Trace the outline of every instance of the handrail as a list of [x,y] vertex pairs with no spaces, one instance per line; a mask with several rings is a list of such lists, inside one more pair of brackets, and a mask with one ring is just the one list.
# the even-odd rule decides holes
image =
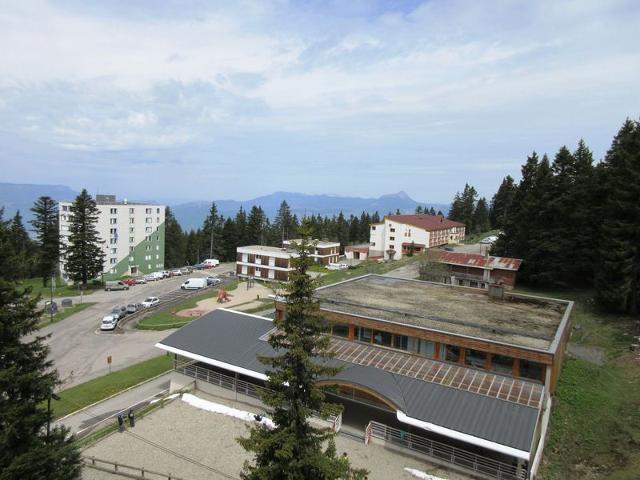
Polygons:
[[486,457],[455,447],[407,432],[375,421],[370,421],[366,429],[365,443],[369,443],[371,437],[381,439],[444,462],[471,470],[484,476],[501,480],[524,480],[528,477],[526,468],[521,467]]
[[[102,459],[97,458],[93,456],[90,457],[82,456],[82,461],[87,467],[120,475],[135,478],[153,480],[155,475],[158,478],[165,480],[185,480],[169,473],[168,474],[147,469],[143,467],[138,467]],[[125,472],[120,469],[133,471],[131,473]],[[100,464],[108,465],[106,467],[101,467]]]

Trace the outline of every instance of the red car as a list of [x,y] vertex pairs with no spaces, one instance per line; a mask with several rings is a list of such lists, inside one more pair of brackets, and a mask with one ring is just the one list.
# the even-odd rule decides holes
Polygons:
[[129,286],[133,286],[137,284],[136,283],[135,279],[131,278],[130,278],[123,280],[123,284],[124,283]]

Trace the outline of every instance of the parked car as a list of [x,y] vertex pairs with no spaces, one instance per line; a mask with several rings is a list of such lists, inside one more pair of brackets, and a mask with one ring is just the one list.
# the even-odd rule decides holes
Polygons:
[[212,268],[218,266],[220,262],[219,261],[218,259],[205,259],[203,263],[208,266],[205,268]]
[[122,282],[131,287],[132,286],[136,285],[136,280],[133,278],[130,278],[123,280],[124,281]]
[[142,308],[142,305],[139,303],[135,303],[137,304],[128,304],[127,307],[127,312],[128,314],[132,314]]
[[128,285],[122,281],[106,281],[105,284],[105,291],[120,290],[127,290],[129,289],[129,285]]
[[193,272],[193,268],[189,266],[187,266],[180,269],[180,270],[184,276],[185,275]]
[[207,286],[207,280],[204,278],[190,278],[181,285],[181,289],[185,290],[190,289],[198,289],[203,288]]
[[491,235],[486,237],[480,241],[480,244],[492,244],[497,241],[498,237],[499,236],[493,235]]
[[100,329],[101,330],[113,330],[117,327],[118,321],[119,320],[117,316],[112,315],[108,315],[103,317],[101,322]]
[[454,248],[452,247],[447,246],[443,248],[445,249],[443,250],[453,252],[454,250]]
[[136,277],[135,279],[135,283],[138,284],[145,284],[147,283],[147,279],[146,281],[145,277]]
[[183,274],[181,270],[179,269],[175,269],[170,272],[171,276],[182,276]]
[[163,276],[163,278],[168,278],[170,277],[170,273],[167,269],[167,271],[163,271],[161,272]]
[[150,307],[159,303],[159,298],[157,297],[148,297],[142,302],[142,306],[145,308],[146,308]]
[[208,267],[207,266],[205,263],[199,263],[194,265],[193,264],[193,269],[198,270],[202,270]]
[[327,267],[328,270],[344,270],[349,268],[348,264],[344,263],[329,263]]
[[127,315],[127,307],[124,306],[118,307],[117,306],[112,309],[111,314],[111,315],[116,316],[118,320],[122,319],[123,318]]
[[222,283],[222,281],[220,278],[212,276],[208,276],[207,278],[206,276],[207,285],[218,285]]

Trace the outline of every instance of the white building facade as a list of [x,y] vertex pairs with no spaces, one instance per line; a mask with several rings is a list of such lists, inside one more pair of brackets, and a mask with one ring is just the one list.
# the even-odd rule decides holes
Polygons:
[[[104,242],[102,246],[105,256],[103,275],[105,279],[115,279],[123,276],[144,274],[164,269],[165,241],[165,206],[158,204],[129,203],[126,199],[118,203],[114,195],[96,195],[96,203],[99,213],[96,227],[100,239]],[[62,201],[59,205],[59,221],[62,244],[68,245],[69,230],[72,202]],[[61,256],[60,267],[63,278],[67,279],[65,268],[65,257]]]
[[276,281],[287,282],[289,279],[289,274],[293,269],[290,260],[298,255],[296,253],[285,248],[257,245],[237,247],[236,273],[239,278],[253,278],[268,281]]
[[418,214],[415,215],[388,215],[384,217],[383,221],[377,224],[372,224],[370,228],[370,245],[369,256],[397,260],[410,253],[419,253],[429,248],[450,244],[457,244],[465,239],[465,224],[450,220],[442,216]]

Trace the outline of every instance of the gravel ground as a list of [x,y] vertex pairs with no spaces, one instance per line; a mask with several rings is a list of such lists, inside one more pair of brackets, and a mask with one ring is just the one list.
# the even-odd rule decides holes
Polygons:
[[[244,461],[250,459],[249,455],[239,446],[235,439],[246,434],[247,424],[238,419],[197,409],[178,399],[141,420],[130,433],[115,433],[84,451],[84,455],[150,469],[164,473],[172,473],[184,479],[203,480],[229,478],[237,478]],[[406,467],[418,469],[448,480],[462,480],[467,478],[415,459],[394,453],[378,445],[365,446],[362,442],[338,435],[336,441],[338,452],[347,451],[354,466],[368,468],[370,480],[385,479],[407,480],[415,478],[402,469]],[[115,477],[85,467],[83,480],[105,480]],[[198,397],[255,412],[253,407],[208,396],[199,392]]]

